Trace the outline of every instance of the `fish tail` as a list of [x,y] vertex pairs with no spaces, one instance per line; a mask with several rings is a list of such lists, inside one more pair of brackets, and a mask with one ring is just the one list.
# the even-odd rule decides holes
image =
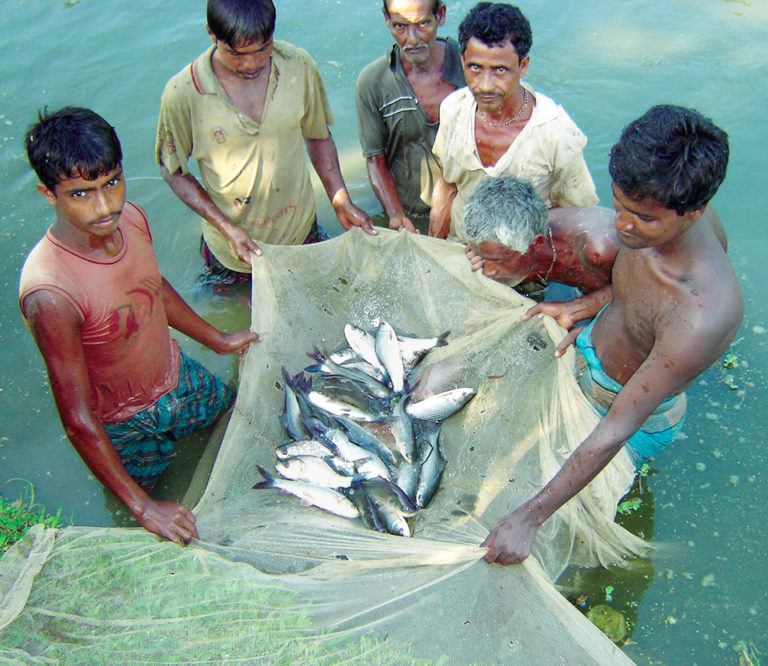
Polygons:
[[252,489],[257,489],[270,488],[274,487],[275,477],[268,472],[267,470],[260,466],[256,465],[257,469],[264,478],[264,480],[255,484]]
[[448,344],[447,339],[451,332],[450,330],[447,330],[441,334],[437,338],[436,347],[446,346]]

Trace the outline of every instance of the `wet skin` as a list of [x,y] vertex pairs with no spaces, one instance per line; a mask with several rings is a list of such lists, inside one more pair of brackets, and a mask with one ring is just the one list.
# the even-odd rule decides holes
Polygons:
[[[632,199],[614,185],[613,190],[617,230],[621,243],[612,274],[612,299],[593,327],[592,342],[607,374],[623,385],[607,414],[564,464],[558,473],[537,495],[500,520],[483,543],[489,549],[484,559],[502,564],[517,563],[528,556],[540,525],[593,479],[604,468],[665,398],[681,393],[726,350],[738,330],[744,311],[743,297],[716,227],[701,220],[704,207],[680,215],[651,199]],[[536,305],[528,314],[545,313],[555,316],[574,307],[572,303]],[[558,347],[558,351],[573,342],[578,331],[572,329]],[[594,317],[600,304],[594,303],[589,315]]]
[[469,244],[466,253],[473,270],[483,270],[484,275],[502,283],[513,285],[535,279],[544,279],[579,288],[586,293],[595,291],[610,284],[612,267],[619,245],[615,230],[613,213],[605,208],[594,206],[581,208],[558,208],[550,211],[549,234],[535,236],[526,253],[516,252],[495,241],[487,241]]
[[[82,318],[73,305],[60,293],[43,288],[27,296],[22,304],[29,327],[46,365],[52,392],[63,426],[71,443],[98,480],[126,506],[141,525],[151,532],[181,545],[198,536],[195,516],[185,506],[164,500],[153,500],[128,474],[92,406],[92,391],[81,334]],[[56,218],[50,232],[62,243],[88,257],[99,260],[115,256],[123,247],[123,237],[119,227],[120,213],[124,207],[126,192],[122,169],[119,164],[108,173],[89,180],[75,174],[64,178],[51,190],[41,183],[36,188],[56,210]],[[243,353],[250,343],[260,340],[257,334],[247,330],[225,335],[196,315],[163,278],[161,292],[164,312],[169,325],[220,354]],[[157,344],[169,344],[165,336]]]

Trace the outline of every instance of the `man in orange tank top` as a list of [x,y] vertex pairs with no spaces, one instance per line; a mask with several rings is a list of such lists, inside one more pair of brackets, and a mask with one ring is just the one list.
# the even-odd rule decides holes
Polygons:
[[241,353],[260,336],[247,330],[225,335],[196,315],[161,275],[151,243],[151,234],[143,209],[127,201],[120,143],[113,128],[102,118],[88,109],[67,107],[52,114],[42,113],[25,137],[29,161],[41,181],[36,188],[55,209],[55,221],[27,258],[20,280],[20,306],[24,319],[43,357],[59,414],[69,439],[98,480],[115,495],[147,530],[181,544],[197,536],[194,515],[185,507],[170,501],[155,501],[147,494],[174,454],[173,442],[217,420],[232,404],[233,392],[200,364],[184,355],[170,335],[169,325],[220,354]]

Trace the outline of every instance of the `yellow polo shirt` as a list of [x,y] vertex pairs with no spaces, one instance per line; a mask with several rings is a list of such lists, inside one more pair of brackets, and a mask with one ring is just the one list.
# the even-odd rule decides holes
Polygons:
[[[271,244],[301,244],[308,234],[315,216],[315,200],[308,171],[303,139],[326,139],[333,119],[325,90],[315,63],[306,51],[286,42],[275,41],[265,105],[260,124],[236,107],[213,72],[211,62],[213,45],[168,82],[162,95],[155,158],[172,173],[180,169],[186,175],[190,157],[198,161],[201,183],[214,203],[229,220],[248,231],[256,241]],[[250,272],[250,267],[236,258],[226,238],[209,223],[203,220],[203,234],[210,249],[225,267],[242,272]]]

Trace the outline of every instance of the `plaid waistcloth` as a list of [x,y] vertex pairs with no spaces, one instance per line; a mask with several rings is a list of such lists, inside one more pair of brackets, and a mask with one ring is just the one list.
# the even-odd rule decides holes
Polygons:
[[[666,398],[652,413],[637,432],[625,443],[631,458],[637,469],[646,460],[660,451],[677,438],[684,425],[687,403],[685,393]],[[622,386],[606,374],[592,344],[591,335],[593,326],[604,309],[579,333],[575,343],[576,355],[574,373],[581,390],[602,417],[608,412]]]
[[234,399],[233,391],[198,362],[181,352],[179,384],[148,408],[123,421],[103,424],[127,472],[141,487],[151,487],[176,454],[174,449],[173,442],[215,422],[231,405]]

